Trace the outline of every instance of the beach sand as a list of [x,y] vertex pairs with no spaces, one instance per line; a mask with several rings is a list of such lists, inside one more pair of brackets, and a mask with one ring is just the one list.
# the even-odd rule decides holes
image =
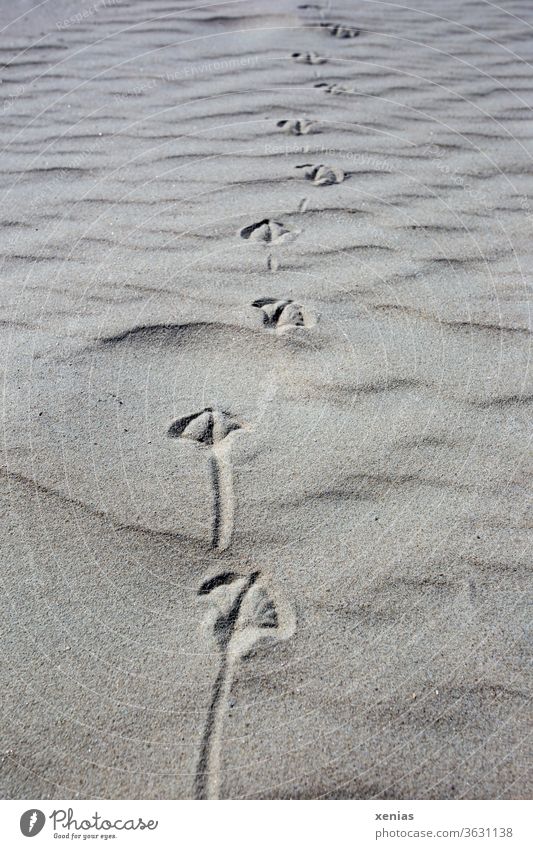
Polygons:
[[0,791],[3,798],[454,798],[525,798],[532,792],[526,773],[530,696],[527,600],[531,544],[531,403],[532,105],[533,10],[527,0],[390,3],[227,2],[214,5],[153,0],[16,4],[1,0],[2,37],[1,284],[0,318],[3,436],[0,539],[3,584]]

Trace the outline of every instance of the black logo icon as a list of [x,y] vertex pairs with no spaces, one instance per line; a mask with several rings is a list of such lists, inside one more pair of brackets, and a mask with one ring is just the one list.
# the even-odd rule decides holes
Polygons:
[[23,835],[27,837],[32,837],[38,834],[44,826],[46,819],[45,814],[41,811],[37,809],[30,809],[23,813],[20,819],[20,828]]

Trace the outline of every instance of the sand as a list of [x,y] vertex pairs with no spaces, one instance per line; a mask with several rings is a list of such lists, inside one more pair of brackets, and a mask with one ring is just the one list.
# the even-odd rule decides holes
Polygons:
[[140,0],[125,2],[13,4],[1,0],[2,38],[1,282],[0,325],[2,360],[1,572],[3,581],[0,792],[4,798],[523,798],[532,792],[526,770],[530,696],[527,600],[531,536],[531,353],[532,98],[533,10],[527,0],[382,3],[231,2],[212,5]]

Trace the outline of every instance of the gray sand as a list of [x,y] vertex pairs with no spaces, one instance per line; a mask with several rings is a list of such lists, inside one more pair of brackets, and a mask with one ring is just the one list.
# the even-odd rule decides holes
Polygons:
[[4,798],[523,798],[532,791],[526,773],[530,688],[527,602],[531,535],[530,417],[532,403],[530,305],[533,204],[532,125],[533,8],[526,0],[386,4],[355,0],[302,10],[295,0],[208,5],[144,0],[125,2],[17,4],[2,0],[1,304],[4,442],[1,476],[1,569],[4,588],[0,792]]

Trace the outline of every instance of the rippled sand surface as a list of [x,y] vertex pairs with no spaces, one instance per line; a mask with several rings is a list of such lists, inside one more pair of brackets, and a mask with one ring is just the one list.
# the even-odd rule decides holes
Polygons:
[[1,0],[0,318],[3,432],[0,539],[4,594],[0,792],[6,798],[524,798],[532,791],[526,775],[529,695],[527,598],[531,583],[531,334],[533,10],[527,0],[391,3],[230,2],[213,5],[155,1],[13,4]]

